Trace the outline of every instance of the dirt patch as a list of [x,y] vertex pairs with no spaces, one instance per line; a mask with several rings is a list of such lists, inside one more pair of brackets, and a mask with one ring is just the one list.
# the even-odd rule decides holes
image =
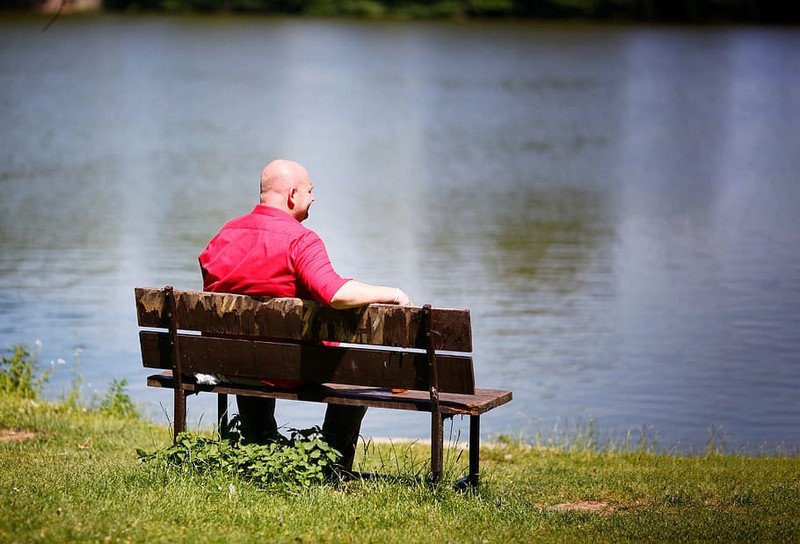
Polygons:
[[31,432],[18,429],[6,429],[0,428],[0,442],[15,442],[28,440],[36,437],[36,433]]
[[607,514],[616,511],[615,507],[604,501],[580,501],[578,502],[561,503],[550,507],[553,509],[559,511],[569,511],[590,512]]

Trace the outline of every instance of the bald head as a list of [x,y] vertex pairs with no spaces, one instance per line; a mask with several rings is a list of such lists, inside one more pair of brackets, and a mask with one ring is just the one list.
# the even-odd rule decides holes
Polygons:
[[308,218],[308,210],[314,199],[312,192],[313,187],[308,173],[304,167],[298,163],[293,161],[280,159],[271,162],[263,169],[260,182],[260,204],[280,209],[287,212],[300,222]]

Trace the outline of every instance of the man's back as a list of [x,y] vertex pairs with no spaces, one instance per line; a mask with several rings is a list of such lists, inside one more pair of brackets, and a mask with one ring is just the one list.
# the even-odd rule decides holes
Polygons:
[[228,292],[263,297],[294,297],[312,299],[327,304],[338,289],[347,281],[336,274],[331,265],[324,244],[318,235],[281,210],[267,206],[257,205],[251,213],[228,222],[210,242],[199,258],[205,291]]

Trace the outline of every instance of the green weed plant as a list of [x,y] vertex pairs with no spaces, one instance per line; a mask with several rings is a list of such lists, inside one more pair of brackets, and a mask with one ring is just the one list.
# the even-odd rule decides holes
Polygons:
[[[40,344],[37,340],[37,346],[33,351],[23,344],[14,345],[0,360],[0,394],[13,396],[21,399],[38,400],[42,397],[44,388],[53,374],[54,367],[52,362],[50,368],[41,368],[36,353]],[[127,393],[127,379],[113,379],[108,390],[99,401],[93,400],[88,403],[89,407],[85,407],[81,397],[81,386],[83,379],[77,374],[73,378],[71,391],[62,404],[66,407],[77,410],[86,409],[121,419],[138,419],[140,415],[138,408]],[[64,363],[60,358],[58,363]]]
[[126,391],[127,383],[127,379],[114,379],[105,395],[98,405],[98,412],[104,414],[124,419],[138,419],[140,414],[138,409]]
[[26,345],[17,345],[9,350],[9,355],[3,355],[0,361],[0,393],[12,395],[26,399],[38,399],[43,385],[47,382],[51,374],[51,369],[39,369],[36,354],[28,349]]
[[236,438],[222,440],[186,432],[179,434],[174,443],[168,447],[148,453],[141,449],[137,449],[137,455],[142,462],[159,464],[167,470],[187,470],[197,473],[211,473],[232,478],[237,477],[261,487],[295,489],[323,483],[328,475],[332,475],[334,465],[342,455],[324,440],[318,427],[306,430],[291,430],[290,439],[279,439],[267,444],[244,444]]

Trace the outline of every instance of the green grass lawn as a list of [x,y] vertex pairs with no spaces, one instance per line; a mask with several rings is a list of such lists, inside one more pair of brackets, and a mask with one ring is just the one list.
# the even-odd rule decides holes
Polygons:
[[371,443],[360,451],[357,465],[403,476],[397,480],[361,480],[296,488],[265,488],[217,471],[202,473],[138,460],[136,448],[154,452],[171,444],[170,429],[138,420],[4,394],[0,396],[0,542],[128,541],[349,542],[533,542],[712,541],[783,542],[800,541],[800,458],[721,455],[682,457],[645,452],[605,453],[539,448],[508,441],[484,446],[482,458],[482,485],[477,492],[463,494],[451,490],[452,479],[465,469],[466,459],[454,449],[448,450],[447,483],[435,489],[413,477],[426,469],[428,450],[421,445]]

